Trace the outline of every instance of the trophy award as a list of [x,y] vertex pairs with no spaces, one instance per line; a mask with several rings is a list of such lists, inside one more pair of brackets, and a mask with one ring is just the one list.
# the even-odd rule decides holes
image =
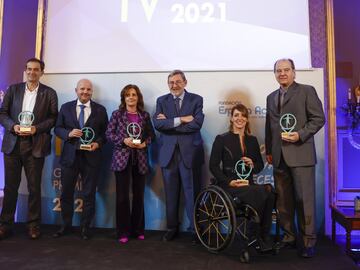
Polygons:
[[80,138],[81,143],[80,146],[80,150],[87,150],[87,151],[91,150],[91,144],[95,136],[95,133],[93,129],[89,127],[84,127],[80,130],[82,131],[82,135]]
[[240,183],[247,184],[247,185],[249,184],[249,180],[248,179],[251,174],[252,170],[252,167],[247,165],[243,160],[238,160],[235,165],[235,171],[239,179]]
[[34,120],[34,114],[30,111],[23,111],[18,115],[18,119],[20,127],[20,132],[31,132],[31,127]]
[[283,132],[281,133],[281,137],[284,138],[289,138],[290,136],[290,134],[294,129],[297,123],[296,117],[292,114],[291,113],[287,113],[283,115],[282,115],[280,119],[280,126]]
[[132,140],[132,143],[136,144],[140,144],[141,142],[141,140],[139,138],[141,134],[141,128],[139,124],[135,122],[132,122],[128,124],[127,128],[127,132],[129,136]]

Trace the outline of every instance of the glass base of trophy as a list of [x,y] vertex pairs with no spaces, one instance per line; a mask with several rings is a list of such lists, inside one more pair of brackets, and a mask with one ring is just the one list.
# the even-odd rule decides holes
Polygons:
[[282,132],[281,134],[281,138],[285,139],[289,139],[291,136],[289,132]]
[[249,185],[249,180],[243,179],[239,179],[238,181],[239,183]]
[[139,139],[132,139],[132,143],[135,144],[141,144],[141,140]]
[[20,132],[31,132],[31,127],[28,127],[20,126]]
[[84,150],[89,151],[91,150],[91,144],[80,144],[80,150]]

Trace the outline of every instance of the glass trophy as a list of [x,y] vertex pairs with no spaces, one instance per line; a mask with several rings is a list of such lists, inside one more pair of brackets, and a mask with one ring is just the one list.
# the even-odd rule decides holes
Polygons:
[[81,143],[80,146],[80,150],[87,150],[87,151],[91,150],[91,143],[93,142],[95,135],[95,134],[94,130],[90,127],[84,127],[80,130],[82,131],[82,135],[80,138]]
[[34,114],[30,111],[23,111],[18,115],[18,119],[20,127],[20,132],[31,132],[31,127],[35,117],[34,118]]
[[235,165],[235,171],[237,175],[240,182],[244,184],[249,184],[249,180],[248,179],[250,176],[252,171],[252,167],[247,165],[243,160],[238,160]]
[[296,117],[293,114],[289,113],[285,113],[287,114],[283,114],[280,119],[280,126],[283,132],[281,133],[281,137],[283,138],[287,138],[291,137],[289,135],[294,129],[297,123]]
[[132,143],[136,144],[140,144],[141,142],[141,140],[139,138],[141,134],[142,131],[140,126],[139,124],[135,122],[132,122],[128,124],[127,128],[127,132],[129,136],[132,140]]

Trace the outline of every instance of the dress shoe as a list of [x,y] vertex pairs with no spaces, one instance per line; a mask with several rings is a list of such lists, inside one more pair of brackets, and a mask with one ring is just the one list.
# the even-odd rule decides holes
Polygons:
[[58,231],[53,234],[53,238],[58,238],[68,234],[71,234],[72,232],[72,227],[68,226],[62,226]]
[[40,227],[37,225],[33,226],[30,226],[28,230],[28,235],[30,239],[34,240],[38,239],[41,235]]
[[120,237],[118,241],[119,241],[120,244],[126,244],[129,240],[130,239],[126,236],[121,236],[123,237]]
[[310,258],[314,257],[315,253],[315,248],[313,247],[306,247],[304,248],[303,249],[301,255],[304,258]]
[[200,243],[200,241],[196,233],[192,233],[191,237],[191,241],[192,245],[195,245]]
[[273,243],[271,239],[269,238],[271,237],[259,237],[257,240],[259,247],[260,251],[263,252],[267,252],[272,251],[273,247]]
[[0,240],[2,240],[11,236],[12,235],[12,231],[11,228],[5,225],[0,225]]
[[145,236],[142,234],[140,235],[138,235],[137,238],[139,240],[145,240]]
[[82,227],[81,230],[81,238],[84,240],[89,240],[91,238],[90,233],[89,227]]
[[167,230],[167,231],[162,237],[162,241],[166,242],[171,241],[175,238],[176,238],[178,234],[178,230],[177,229],[173,229],[171,230]]
[[281,241],[278,246],[281,249],[295,249],[296,247],[296,241]]

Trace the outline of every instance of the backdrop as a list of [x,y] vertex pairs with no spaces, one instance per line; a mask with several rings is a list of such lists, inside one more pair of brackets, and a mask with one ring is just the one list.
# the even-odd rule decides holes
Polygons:
[[[235,103],[242,103],[249,108],[253,134],[257,136],[263,151],[265,118],[266,110],[266,96],[278,87],[272,71],[241,71],[237,72],[186,72],[188,83],[187,90],[199,94],[204,97],[204,107],[205,119],[202,131],[206,155],[202,181],[203,186],[207,184],[210,177],[208,170],[208,161],[213,141],[216,135],[227,131],[229,120],[229,110]],[[94,92],[93,99],[105,106],[109,115],[118,107],[120,100],[120,91],[125,85],[131,83],[139,86],[143,93],[147,112],[154,114],[156,98],[168,92],[167,85],[167,72],[160,72],[156,73],[118,73],[96,74],[48,74],[43,77],[42,82],[51,86],[58,91],[60,105],[76,98],[75,87],[78,80],[85,77],[91,79],[94,85]],[[160,169],[157,163],[157,147],[156,142],[151,146],[151,173],[148,177],[145,193],[145,207],[146,229],[165,229],[165,210],[163,185]],[[43,175],[42,204],[43,222],[51,224],[61,222],[60,214],[59,197],[61,188],[59,179],[61,173],[58,163],[59,146],[54,141],[52,154],[46,159]],[[106,145],[97,195],[97,204],[94,226],[99,227],[115,227],[115,183],[113,174],[109,169],[111,157],[111,145]],[[317,224],[319,228],[324,220],[324,131],[323,129],[315,136],[316,142],[318,163],[316,168],[317,180],[316,184],[317,192]],[[297,71],[297,81],[315,86],[321,100],[323,100],[323,73],[322,69]],[[17,215],[19,221],[26,221],[26,204],[27,198],[26,181],[22,181],[19,197],[19,205]],[[266,164],[265,169],[256,177],[259,183],[272,183],[272,167]],[[80,213],[82,206],[82,200],[76,193],[75,210]],[[74,220],[76,225],[79,221],[79,215],[75,215]],[[182,228],[186,228],[187,224],[183,222]],[[77,186],[81,190],[81,183]]]

